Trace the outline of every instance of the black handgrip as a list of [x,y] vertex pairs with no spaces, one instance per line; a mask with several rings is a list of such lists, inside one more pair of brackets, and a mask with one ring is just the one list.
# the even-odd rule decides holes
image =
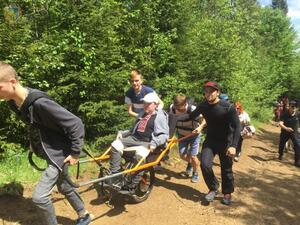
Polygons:
[[62,174],[64,178],[71,186],[75,188],[79,188],[80,186],[80,185],[73,181],[69,175],[68,172],[68,168],[70,164],[68,161],[67,164],[66,162],[62,168]]

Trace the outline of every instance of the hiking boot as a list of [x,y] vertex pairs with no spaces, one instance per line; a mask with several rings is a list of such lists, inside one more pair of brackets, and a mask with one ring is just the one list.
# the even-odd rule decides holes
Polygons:
[[221,201],[222,204],[229,205],[231,204],[231,194],[224,194],[224,195]]
[[80,218],[76,220],[76,225],[86,225],[90,224],[92,219],[90,215],[91,214],[87,214],[83,217],[80,217]]
[[187,177],[190,177],[191,176],[193,171],[192,165],[193,164],[189,163],[188,162],[187,167],[185,172]]
[[199,177],[198,172],[193,172],[191,179],[192,184],[193,183],[197,183],[199,181]]
[[283,155],[279,155],[278,159],[281,161],[283,159]]
[[205,195],[205,197],[206,201],[211,202],[213,201],[216,196],[218,192],[219,191],[212,190],[208,192],[209,193]]

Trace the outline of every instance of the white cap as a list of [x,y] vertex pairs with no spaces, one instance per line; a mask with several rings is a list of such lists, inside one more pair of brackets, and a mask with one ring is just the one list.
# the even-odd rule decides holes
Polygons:
[[150,103],[154,102],[154,103],[158,104],[159,100],[159,99],[156,93],[155,92],[151,92],[151,93],[146,94],[142,100],[143,102]]

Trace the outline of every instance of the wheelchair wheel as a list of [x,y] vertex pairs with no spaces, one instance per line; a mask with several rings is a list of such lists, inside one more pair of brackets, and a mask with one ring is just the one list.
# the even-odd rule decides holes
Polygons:
[[149,196],[153,188],[155,179],[155,172],[153,167],[147,169],[142,176],[142,178],[135,191],[134,194],[131,195],[132,201],[135,203],[139,203],[145,201]]

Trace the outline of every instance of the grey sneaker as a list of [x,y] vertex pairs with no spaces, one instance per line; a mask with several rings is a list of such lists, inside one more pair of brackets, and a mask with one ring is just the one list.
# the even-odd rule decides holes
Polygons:
[[219,191],[212,190],[208,192],[209,193],[205,195],[205,197],[206,201],[211,202],[213,201],[216,196],[218,192]]
[[193,183],[197,183],[199,180],[199,176],[197,172],[193,172],[191,179],[192,184]]
[[90,224],[92,219],[90,215],[91,214],[86,214],[85,216],[78,219],[77,218],[76,225],[86,225]]
[[186,172],[185,172],[187,177],[190,177],[192,175],[193,169],[191,163],[188,163],[187,165]]
[[231,200],[231,194],[224,194],[224,196],[221,201],[221,203],[226,205],[230,205],[232,201]]

